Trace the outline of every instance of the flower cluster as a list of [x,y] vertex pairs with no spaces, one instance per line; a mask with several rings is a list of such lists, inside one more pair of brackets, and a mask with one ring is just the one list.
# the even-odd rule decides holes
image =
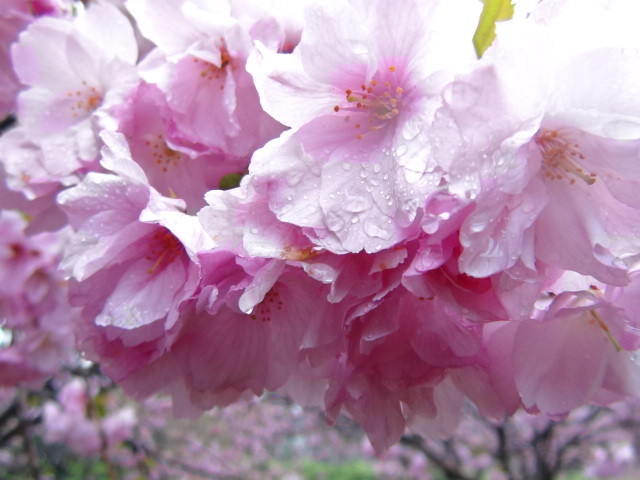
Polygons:
[[0,18],[4,25],[0,61],[13,66],[0,91],[0,108],[14,109],[18,124],[0,138],[0,159],[8,191],[24,196],[8,206],[30,213],[33,230],[73,229],[60,265],[69,279],[69,302],[78,312],[74,330],[79,348],[129,393],[141,399],[159,390],[171,394],[175,411],[185,416],[270,391],[280,391],[302,404],[322,404],[331,423],[343,412],[360,422],[377,451],[396,443],[405,430],[443,438],[455,430],[464,402],[472,402],[483,417],[500,418],[521,408],[561,418],[584,403],[607,404],[640,393],[640,371],[633,354],[639,347],[640,277],[636,272],[640,249],[640,90],[640,44],[631,0],[544,0],[528,15],[498,23],[496,40],[479,60],[471,42],[483,6],[478,0],[339,0],[286,3],[282,0],[97,1],[88,3],[15,1]]

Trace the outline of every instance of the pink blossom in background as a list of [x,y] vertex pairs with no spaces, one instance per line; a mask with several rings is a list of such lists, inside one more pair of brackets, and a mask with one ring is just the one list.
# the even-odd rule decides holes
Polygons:
[[1,242],[0,248],[0,316],[4,335],[10,334],[11,340],[0,347],[0,385],[36,384],[59,370],[72,356],[73,341],[71,323],[78,313],[68,304],[66,284],[56,269],[65,235],[45,232],[29,237],[23,232],[26,222],[15,212],[3,211],[0,217]]

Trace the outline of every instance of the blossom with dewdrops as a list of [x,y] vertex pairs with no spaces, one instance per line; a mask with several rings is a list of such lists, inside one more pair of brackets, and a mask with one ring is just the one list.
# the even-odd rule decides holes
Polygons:
[[[636,84],[640,70],[639,57],[633,43],[582,50],[565,50],[555,48],[555,24],[550,20],[545,27],[529,21],[504,25],[499,30],[501,36],[474,70],[458,77],[445,91],[445,105],[439,109],[432,136],[443,146],[435,154],[441,165],[449,170],[452,190],[472,198],[476,207],[461,228],[461,242],[464,248],[460,262],[463,271],[474,276],[486,276],[511,267],[521,260],[533,271],[538,262],[591,276],[606,283],[624,285],[628,282],[626,258],[639,253],[640,206],[634,193],[640,180],[636,161],[640,152],[640,103],[625,90],[614,96],[611,86],[597,75],[584,76],[583,72],[597,65],[623,85]],[[573,22],[571,38],[592,36],[591,30]],[[560,22],[557,28],[566,34],[570,26]],[[602,11],[603,17],[619,17],[612,12]]]
[[436,3],[405,2],[399,7],[378,1],[363,4],[337,1],[313,5],[305,11],[306,24],[299,46],[290,54],[278,54],[260,45],[249,60],[248,69],[253,74],[266,111],[291,129],[255,153],[248,174],[256,190],[266,190],[269,207],[281,221],[301,226],[314,243],[337,253],[365,251],[375,252],[396,244],[414,233],[423,198],[438,187],[442,175],[431,160],[425,134],[434,109],[440,100],[438,86],[448,76],[447,69],[461,66],[473,59],[473,51],[460,37],[473,28],[477,13],[476,5],[465,2]]

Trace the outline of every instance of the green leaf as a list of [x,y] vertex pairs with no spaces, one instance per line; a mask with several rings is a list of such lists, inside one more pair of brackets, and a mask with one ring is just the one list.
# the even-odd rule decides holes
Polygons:
[[107,399],[106,395],[103,391],[93,398],[95,408],[98,418],[104,418],[108,415]]
[[220,190],[227,190],[238,187],[244,174],[232,173],[224,176],[220,181],[219,186]]
[[514,7],[511,0],[483,0],[484,4],[483,10],[480,16],[479,24],[473,37],[473,42],[478,58],[481,58],[484,53],[494,40],[496,35],[495,28],[496,22],[512,19],[514,12]]

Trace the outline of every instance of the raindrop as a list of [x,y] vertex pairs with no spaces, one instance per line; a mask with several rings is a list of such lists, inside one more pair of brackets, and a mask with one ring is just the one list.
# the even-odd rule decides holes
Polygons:
[[386,229],[381,225],[377,224],[376,220],[370,219],[364,222],[364,232],[370,237],[374,237],[386,239],[390,239],[391,235],[390,229]]
[[[482,222],[478,222],[476,223],[471,223],[470,228],[471,232],[476,233],[481,232],[488,226],[484,223]],[[446,219],[445,220],[449,218],[448,214],[447,212],[447,217],[442,219]],[[443,214],[438,215],[441,217]]]
[[344,228],[345,224],[344,220],[341,216],[334,212],[330,211],[327,215],[326,220],[328,229],[334,232],[340,231]]
[[402,130],[402,135],[405,140],[413,140],[421,132],[422,124],[419,122],[408,121],[404,126]]
[[522,205],[522,211],[527,214],[532,213],[534,210],[534,205],[531,203],[527,202]]
[[288,175],[287,179],[288,185],[292,187],[295,186],[300,183],[300,182],[302,178],[302,173],[300,172],[292,172]]

